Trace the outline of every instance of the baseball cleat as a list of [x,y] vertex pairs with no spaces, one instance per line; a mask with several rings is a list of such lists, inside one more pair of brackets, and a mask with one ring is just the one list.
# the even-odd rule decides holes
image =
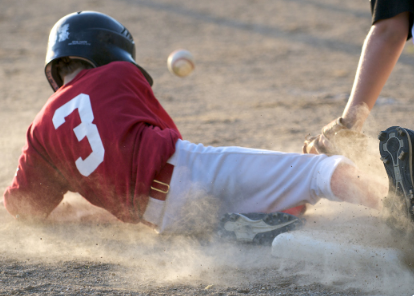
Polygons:
[[[414,186],[413,177],[412,154],[412,142],[414,138],[414,131],[396,126],[393,126],[384,131],[380,132],[378,139],[380,140],[379,147],[381,158],[387,173],[390,182],[389,197],[392,192],[403,204],[406,215],[414,222]],[[389,204],[391,212],[398,210],[397,206],[393,204]]]
[[237,241],[242,242],[260,244],[271,244],[273,240],[278,234],[296,229],[303,225],[303,220],[289,214],[280,212],[277,212],[268,214],[260,213],[250,213],[246,214],[234,213],[227,213],[221,218],[219,228],[219,236],[233,238]]

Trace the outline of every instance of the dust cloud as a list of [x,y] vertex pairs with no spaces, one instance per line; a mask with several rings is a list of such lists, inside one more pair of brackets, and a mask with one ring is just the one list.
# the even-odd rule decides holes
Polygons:
[[[78,195],[68,193],[58,210],[52,213],[48,222],[43,224],[26,225],[16,221],[0,206],[0,234],[2,238],[0,253],[9,259],[38,261],[48,265],[58,262],[91,262],[109,264],[119,267],[118,275],[132,287],[156,287],[180,284],[195,286],[246,286],[250,283],[268,284],[285,277],[290,285],[307,285],[319,283],[344,289],[354,288],[377,294],[408,294],[407,282],[412,279],[412,247],[407,236],[398,236],[386,223],[389,216],[386,210],[378,211],[359,205],[325,201],[309,207],[305,215],[306,223],[301,230],[291,232],[292,236],[303,234],[313,236],[316,240],[339,245],[346,250],[322,256],[314,247],[304,250],[295,244],[289,245],[290,256],[272,256],[272,247],[236,243],[218,238],[211,226],[217,217],[212,203],[199,198],[186,212],[194,214],[182,217],[187,224],[193,224],[197,235],[160,235],[147,226],[121,223],[104,211],[90,205]],[[368,136],[365,151],[352,159],[356,165],[379,182],[388,182],[377,152],[377,140]],[[357,261],[350,254],[348,247],[355,252],[374,252],[374,256],[366,261]],[[392,250],[399,254],[395,261],[383,259],[383,251]],[[200,216],[205,223],[195,223]],[[356,149],[350,145],[346,149]]]
[[[330,285],[340,285],[346,288],[356,288],[365,291],[382,295],[399,295],[412,293],[406,283],[412,279],[414,262],[413,249],[413,227],[404,214],[403,202],[393,195],[381,196],[381,210],[374,210],[361,205],[345,203],[336,203],[324,200],[313,206],[308,208],[305,217],[307,221],[305,228],[296,233],[297,240],[310,238],[310,244],[315,243],[307,250],[291,245],[291,253],[303,260],[295,270],[298,274],[303,275],[300,282],[304,284],[318,282]],[[378,186],[388,188],[389,181],[378,152],[378,140],[376,136],[380,128],[374,117],[368,117],[361,135],[339,135],[335,144],[341,153],[351,159],[358,168],[368,176],[367,180]],[[292,255],[281,262],[281,270],[291,268]],[[367,108],[363,105],[356,113],[359,118],[367,116]],[[326,248],[326,254],[316,248],[320,246]],[[358,119],[358,125],[364,120]],[[390,211],[390,204],[394,205]]]
[[[121,265],[126,271],[123,277],[128,278],[130,283],[138,283],[143,286],[150,285],[166,285],[174,283],[184,283],[189,285],[204,284],[231,284],[238,285],[247,279],[254,280],[254,274],[242,275],[242,271],[251,268],[258,270],[264,268],[273,269],[277,261],[270,256],[270,247],[233,244],[227,241],[220,241],[211,231],[206,234],[194,236],[184,235],[159,235],[147,226],[120,223],[109,218],[105,221],[103,213],[98,209],[90,208],[91,212],[81,211],[75,213],[78,205],[87,206],[80,197],[74,196],[65,197],[64,203],[70,210],[73,217],[72,221],[65,217],[50,217],[54,220],[48,223],[33,225],[22,224],[10,218],[2,221],[0,228],[1,237],[0,252],[8,257],[23,261],[29,259],[51,264],[57,261],[71,262],[76,261],[88,261]],[[2,214],[3,219],[6,214],[3,209]]]
[[[85,261],[110,264],[119,266],[121,276],[130,286],[139,287],[166,286],[174,284],[232,286],[242,287],[252,282],[266,284],[281,278],[289,278],[290,284],[305,285],[316,283],[372,291],[379,291],[386,294],[392,292],[399,294],[406,293],[404,285],[412,275],[407,264],[402,258],[390,265],[366,266],[359,262],[350,262],[349,258],[342,257],[340,253],[335,256],[326,256],[319,261],[311,258],[314,254],[314,249],[304,253],[293,245],[289,246],[293,257],[275,257],[271,255],[271,247],[234,243],[216,237],[213,230],[196,236],[184,235],[159,235],[147,226],[126,224],[116,221],[99,209],[89,207],[79,196],[69,195],[64,199],[63,207],[70,212],[72,219],[63,215],[52,217],[49,223],[34,225],[23,225],[9,217],[5,218],[6,212],[2,212],[0,253],[19,260],[36,260],[50,265],[58,261],[69,262]],[[407,246],[400,243],[385,224],[380,212],[368,209],[362,206],[323,201],[309,208],[305,217],[307,222],[300,232],[318,235],[318,239],[371,248],[391,248],[403,251]]]
[[[406,282],[413,277],[412,268],[413,260],[406,255],[413,252],[413,248],[408,241],[396,236],[393,230],[385,224],[384,213],[358,205],[322,201],[309,208],[306,215],[307,222],[306,227],[296,233],[296,242],[300,245],[302,238],[311,240],[303,243],[311,248],[305,250],[303,246],[295,245],[293,240],[290,252],[301,260],[295,271],[302,276],[300,284],[307,284],[317,282],[332,286],[340,285],[345,288],[356,288],[371,293],[375,291],[377,295],[406,294],[410,292]],[[292,255],[287,255],[281,263],[281,270],[291,268]]]

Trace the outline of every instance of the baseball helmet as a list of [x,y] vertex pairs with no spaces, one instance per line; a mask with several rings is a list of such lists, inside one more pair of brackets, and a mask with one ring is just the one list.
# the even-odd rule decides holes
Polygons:
[[82,60],[90,64],[94,67],[102,66],[114,61],[126,61],[135,64],[143,74],[152,87],[153,81],[150,75],[141,67],[135,62],[135,44],[132,36],[128,30],[120,23],[111,17],[99,12],[89,11],[81,11],[64,16],[56,23],[51,30],[49,38],[45,63],[45,74],[51,86],[55,91],[64,84],[58,73],[56,65],[59,59],[65,57]]

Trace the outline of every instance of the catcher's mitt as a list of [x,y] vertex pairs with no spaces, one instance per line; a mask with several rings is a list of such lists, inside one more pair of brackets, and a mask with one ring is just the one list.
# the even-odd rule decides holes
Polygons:
[[316,154],[337,155],[352,151],[361,152],[361,149],[365,150],[366,146],[366,136],[359,132],[350,129],[344,125],[341,116],[322,128],[321,134],[314,136],[307,136],[301,151],[308,154]]

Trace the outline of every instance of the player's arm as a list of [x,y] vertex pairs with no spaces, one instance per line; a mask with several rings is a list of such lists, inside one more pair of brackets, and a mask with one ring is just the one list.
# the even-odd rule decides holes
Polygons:
[[341,118],[336,119],[323,127],[321,134],[315,137],[311,137],[305,141],[303,148],[303,153],[315,153],[336,154],[338,151],[335,146],[333,137],[338,131],[346,129],[354,131],[356,133],[349,133],[350,137],[354,135],[358,137],[364,123],[368,116],[385,84],[400,56],[406,42],[408,34],[409,22],[409,12],[404,12],[391,18],[378,21],[371,28],[365,40],[362,51],[350,97]]
[[[374,105],[401,54],[407,39],[409,24],[409,12],[404,12],[391,18],[378,21],[371,28],[365,40],[355,78],[351,94],[342,116],[346,125],[351,127],[356,130],[361,130],[363,124]],[[361,106],[368,108],[369,112],[358,112]]]
[[20,220],[44,220],[60,202],[67,191],[66,182],[63,177],[33,146],[29,137],[27,144],[24,148],[19,160],[18,168],[11,184],[6,190],[4,194],[4,204],[9,213]]

